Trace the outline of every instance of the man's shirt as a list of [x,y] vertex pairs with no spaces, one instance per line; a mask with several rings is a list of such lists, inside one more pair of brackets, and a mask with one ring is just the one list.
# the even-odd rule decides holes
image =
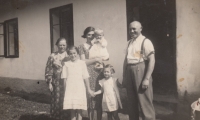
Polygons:
[[[154,54],[154,47],[152,43],[149,39],[146,39],[145,38],[145,35],[144,37],[141,33],[135,40],[131,39],[128,41],[126,49],[127,59],[127,63],[130,64],[136,64],[140,62],[144,62],[143,61],[148,59],[148,57],[150,54]],[[144,41],[144,45],[142,49],[143,49],[143,54],[141,54],[141,48],[144,38],[146,40]]]

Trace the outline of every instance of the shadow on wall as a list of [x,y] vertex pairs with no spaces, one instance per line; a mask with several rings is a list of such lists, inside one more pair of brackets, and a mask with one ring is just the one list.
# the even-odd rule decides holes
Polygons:
[[23,115],[18,119],[21,120],[53,120],[51,119],[50,119],[49,115],[32,115],[26,114],[28,115]]
[[14,97],[20,97],[24,99],[29,101],[41,103],[50,104],[51,96],[46,94],[33,93],[29,93],[22,91],[14,91],[10,88],[8,87],[2,90],[0,90],[0,93],[8,95]]
[[21,91],[29,93],[34,93],[45,94],[49,94],[49,91],[47,83],[46,84],[45,80],[40,80],[26,79],[14,78],[4,77],[0,77],[0,89],[4,89],[8,87],[10,88],[14,91]]

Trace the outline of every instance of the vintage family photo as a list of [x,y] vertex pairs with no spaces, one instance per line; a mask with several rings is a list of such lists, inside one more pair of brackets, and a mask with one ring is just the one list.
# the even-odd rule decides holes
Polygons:
[[200,120],[200,70],[199,66],[200,56],[198,52],[200,49],[200,33],[200,0],[92,0],[0,0],[0,120]]

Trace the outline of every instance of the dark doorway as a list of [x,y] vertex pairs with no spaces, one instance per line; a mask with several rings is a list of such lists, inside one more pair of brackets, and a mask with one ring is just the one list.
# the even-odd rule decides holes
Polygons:
[[134,21],[132,20],[137,20],[141,22],[143,26],[143,29],[142,34],[144,35],[151,40],[154,45],[156,62],[155,67],[153,74],[153,83],[154,93],[164,95],[177,95],[176,73],[176,17],[175,0],[127,0],[127,29],[128,27],[130,22]]

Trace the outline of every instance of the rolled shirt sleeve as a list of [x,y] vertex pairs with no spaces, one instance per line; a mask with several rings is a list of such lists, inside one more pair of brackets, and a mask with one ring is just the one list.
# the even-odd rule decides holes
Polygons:
[[146,39],[144,43],[144,59],[146,59],[147,61],[147,59],[151,54],[155,54],[154,46],[153,46],[152,42],[148,39]]

